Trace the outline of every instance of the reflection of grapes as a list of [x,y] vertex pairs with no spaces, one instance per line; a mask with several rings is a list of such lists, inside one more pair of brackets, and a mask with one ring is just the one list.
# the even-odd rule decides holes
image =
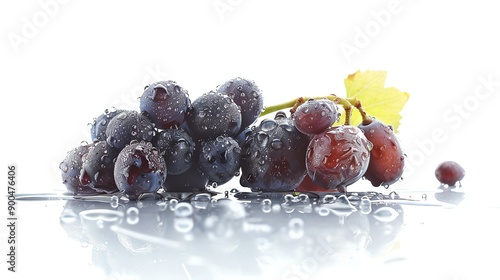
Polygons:
[[315,135],[308,146],[306,157],[306,165],[308,174],[314,182],[326,189],[344,188],[360,179],[364,174],[368,167],[370,156],[371,143],[366,138],[359,128],[353,126],[345,125],[328,129],[325,132]]
[[462,180],[465,175],[465,171],[462,166],[461,166],[457,163],[453,161],[445,161],[438,166],[435,172],[435,175],[439,182],[440,182],[449,186],[454,186],[458,181]]
[[370,153],[370,162],[367,170],[364,177],[371,182],[373,186],[390,185],[399,180],[402,176],[404,164],[404,155],[393,129],[389,126],[376,119],[371,119],[371,123],[363,123],[358,126],[364,133],[366,137],[373,145],[373,147]]

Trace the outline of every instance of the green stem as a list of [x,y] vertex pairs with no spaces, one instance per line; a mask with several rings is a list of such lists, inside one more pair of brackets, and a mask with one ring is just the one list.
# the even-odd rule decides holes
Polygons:
[[302,104],[307,100],[312,99],[327,99],[332,101],[337,104],[342,106],[346,113],[345,125],[350,125],[352,112],[353,107],[357,109],[360,113],[363,120],[363,124],[367,124],[371,123],[372,119],[364,110],[362,106],[360,101],[356,98],[344,98],[331,94],[331,95],[315,97],[301,97],[290,100],[286,102],[266,107],[264,111],[260,115],[260,117],[264,116],[277,111],[281,111],[290,108],[291,115],[295,112],[296,108]]

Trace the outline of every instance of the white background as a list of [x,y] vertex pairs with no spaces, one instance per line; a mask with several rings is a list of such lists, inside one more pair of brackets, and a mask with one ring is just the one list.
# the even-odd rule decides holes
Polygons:
[[[304,95],[345,94],[343,78],[357,70],[388,70],[387,86],[393,86],[412,94],[404,110],[399,138],[407,155],[408,168],[403,181],[393,187],[423,188],[437,185],[433,173],[436,166],[443,160],[456,160],[468,171],[463,183],[469,188],[478,189],[495,184],[495,160],[499,155],[494,137],[499,87],[499,42],[496,30],[499,20],[491,1],[481,1],[439,4],[429,1],[345,1],[334,4],[330,1],[253,1],[237,0],[177,1],[146,1],[139,2],[109,1],[69,1],[42,0],[1,3],[1,39],[2,145],[2,165],[17,163],[19,171],[19,192],[46,192],[62,188],[57,167],[67,152],[84,140],[89,140],[87,124],[109,107],[138,108],[137,98],[145,84],[160,79],[173,79],[189,91],[192,98],[211,90],[229,78],[240,76],[255,80],[263,91],[266,105]],[[481,79],[491,81],[490,92],[484,88]],[[345,51],[349,45],[351,53]]]
[[[393,188],[430,189],[439,186],[434,177],[434,168],[444,160],[456,160],[468,171],[462,184],[472,196],[498,188],[498,170],[497,110],[500,88],[500,44],[498,38],[499,16],[494,1],[478,1],[442,2],[420,0],[334,1],[267,1],[233,0],[177,1],[70,1],[41,0],[37,1],[2,1],[0,5],[0,54],[1,130],[1,165],[6,174],[7,164],[18,164],[18,193],[37,193],[63,189],[57,167],[67,152],[84,140],[90,141],[88,124],[108,107],[137,108],[137,98],[145,84],[161,79],[172,79],[188,90],[192,98],[211,90],[228,79],[238,76],[254,79],[263,91],[266,105],[305,95],[344,94],[343,78],[357,70],[388,70],[387,86],[393,86],[412,94],[404,110],[399,138],[408,156],[409,170]],[[348,55],[341,48],[348,45],[357,52]],[[491,80],[489,92],[480,80]]]

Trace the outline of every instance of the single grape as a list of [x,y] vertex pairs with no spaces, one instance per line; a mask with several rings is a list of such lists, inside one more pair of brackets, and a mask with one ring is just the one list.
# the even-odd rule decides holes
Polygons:
[[165,160],[167,167],[167,175],[177,175],[187,171],[194,161],[195,143],[191,137],[185,130],[172,128],[160,131],[153,140],[153,145],[159,149]]
[[310,99],[299,106],[293,114],[293,118],[295,122],[295,125],[300,132],[310,135],[314,135],[319,133],[325,130],[333,125],[336,121],[339,116],[337,107],[335,103],[327,99],[318,100]]
[[239,131],[241,126],[241,114],[238,106],[230,97],[214,92],[210,92],[202,95],[193,101],[192,106],[189,110],[186,121],[190,132],[194,140],[203,140],[214,139],[218,136],[223,135],[234,137]]
[[463,179],[465,175],[465,170],[461,165],[456,162],[452,161],[445,161],[438,166],[435,171],[435,175],[439,182],[446,185],[451,186],[455,186],[455,184]]
[[109,124],[110,120],[120,113],[125,112],[125,110],[117,109],[113,107],[111,109],[107,109],[100,115],[96,118],[95,118],[91,124],[91,137],[92,141],[96,142],[97,141],[105,141],[106,139],[106,130]]
[[324,188],[330,190],[338,188],[344,190],[348,186],[360,179],[365,173],[368,167],[372,145],[367,139],[359,128],[349,125],[344,125],[330,128],[325,131],[314,136],[308,146],[306,156],[306,165],[308,174],[315,183]]
[[67,193],[73,195],[91,195],[98,194],[101,193],[81,183],[79,178],[83,163],[83,159],[88,152],[91,145],[87,143],[82,143],[82,144],[68,152],[65,158],[59,165],[63,182],[67,190]]
[[263,98],[262,93],[254,81],[238,77],[227,81],[217,88],[217,92],[231,97],[240,108],[242,117],[241,124],[241,128],[243,129],[251,125],[256,121],[263,109]]
[[362,123],[358,126],[364,133],[366,137],[373,145],[373,147],[370,153],[370,162],[367,170],[365,174],[365,178],[370,181],[373,186],[388,186],[400,180],[403,173],[405,157],[398,140],[391,126],[387,125],[377,119],[373,119],[369,124]]
[[187,92],[174,81],[169,80],[165,81],[156,82],[145,87],[144,92],[140,98],[140,110],[160,129],[165,129],[180,126],[185,120],[188,109],[191,103]]
[[106,130],[106,140],[108,144],[117,149],[122,149],[133,140],[151,142],[155,134],[154,124],[145,116],[135,111],[126,111],[118,114],[112,118]]
[[133,141],[121,150],[116,160],[114,172],[114,179],[120,192],[127,194],[131,199],[135,199],[144,193],[154,193],[160,189],[166,178],[167,173],[165,161],[157,149],[149,142],[140,141],[142,142]]
[[209,180],[208,179],[207,175],[202,172],[199,167],[198,161],[195,161],[187,171],[183,173],[176,175],[168,175],[163,185],[163,189],[167,192],[200,192],[205,190]]
[[90,187],[100,192],[112,193],[118,191],[114,178],[114,165],[119,152],[119,150],[113,148],[105,141],[99,141],[92,144],[91,145],[88,152],[85,157],[80,175],[80,180],[82,184]]
[[205,173],[209,180],[208,184],[216,183],[217,185],[221,185],[227,182],[235,176],[240,168],[241,149],[238,144],[233,138],[225,136],[219,136],[215,139],[204,141],[201,145],[201,149],[199,159],[200,170]]
[[278,112],[274,119],[265,119],[255,128],[250,136],[242,148],[240,185],[250,188],[254,191],[289,191],[295,189],[303,179],[306,174],[305,165],[305,154],[309,139],[308,137],[297,130],[292,119],[288,118],[284,112]]

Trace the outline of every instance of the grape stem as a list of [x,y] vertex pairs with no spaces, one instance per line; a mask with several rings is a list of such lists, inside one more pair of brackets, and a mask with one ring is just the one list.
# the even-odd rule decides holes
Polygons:
[[343,98],[338,96],[334,94],[330,94],[332,95],[313,97],[301,97],[282,103],[267,107],[263,111],[260,115],[261,117],[274,112],[284,110],[290,107],[290,113],[293,115],[298,107],[304,103],[308,100],[313,99],[317,100],[322,99],[327,99],[337,104],[342,106],[346,114],[344,125],[351,125],[351,117],[353,108],[356,108],[360,114],[362,118],[362,124],[366,125],[372,122],[372,118],[368,115],[362,106],[361,101],[356,98]]

